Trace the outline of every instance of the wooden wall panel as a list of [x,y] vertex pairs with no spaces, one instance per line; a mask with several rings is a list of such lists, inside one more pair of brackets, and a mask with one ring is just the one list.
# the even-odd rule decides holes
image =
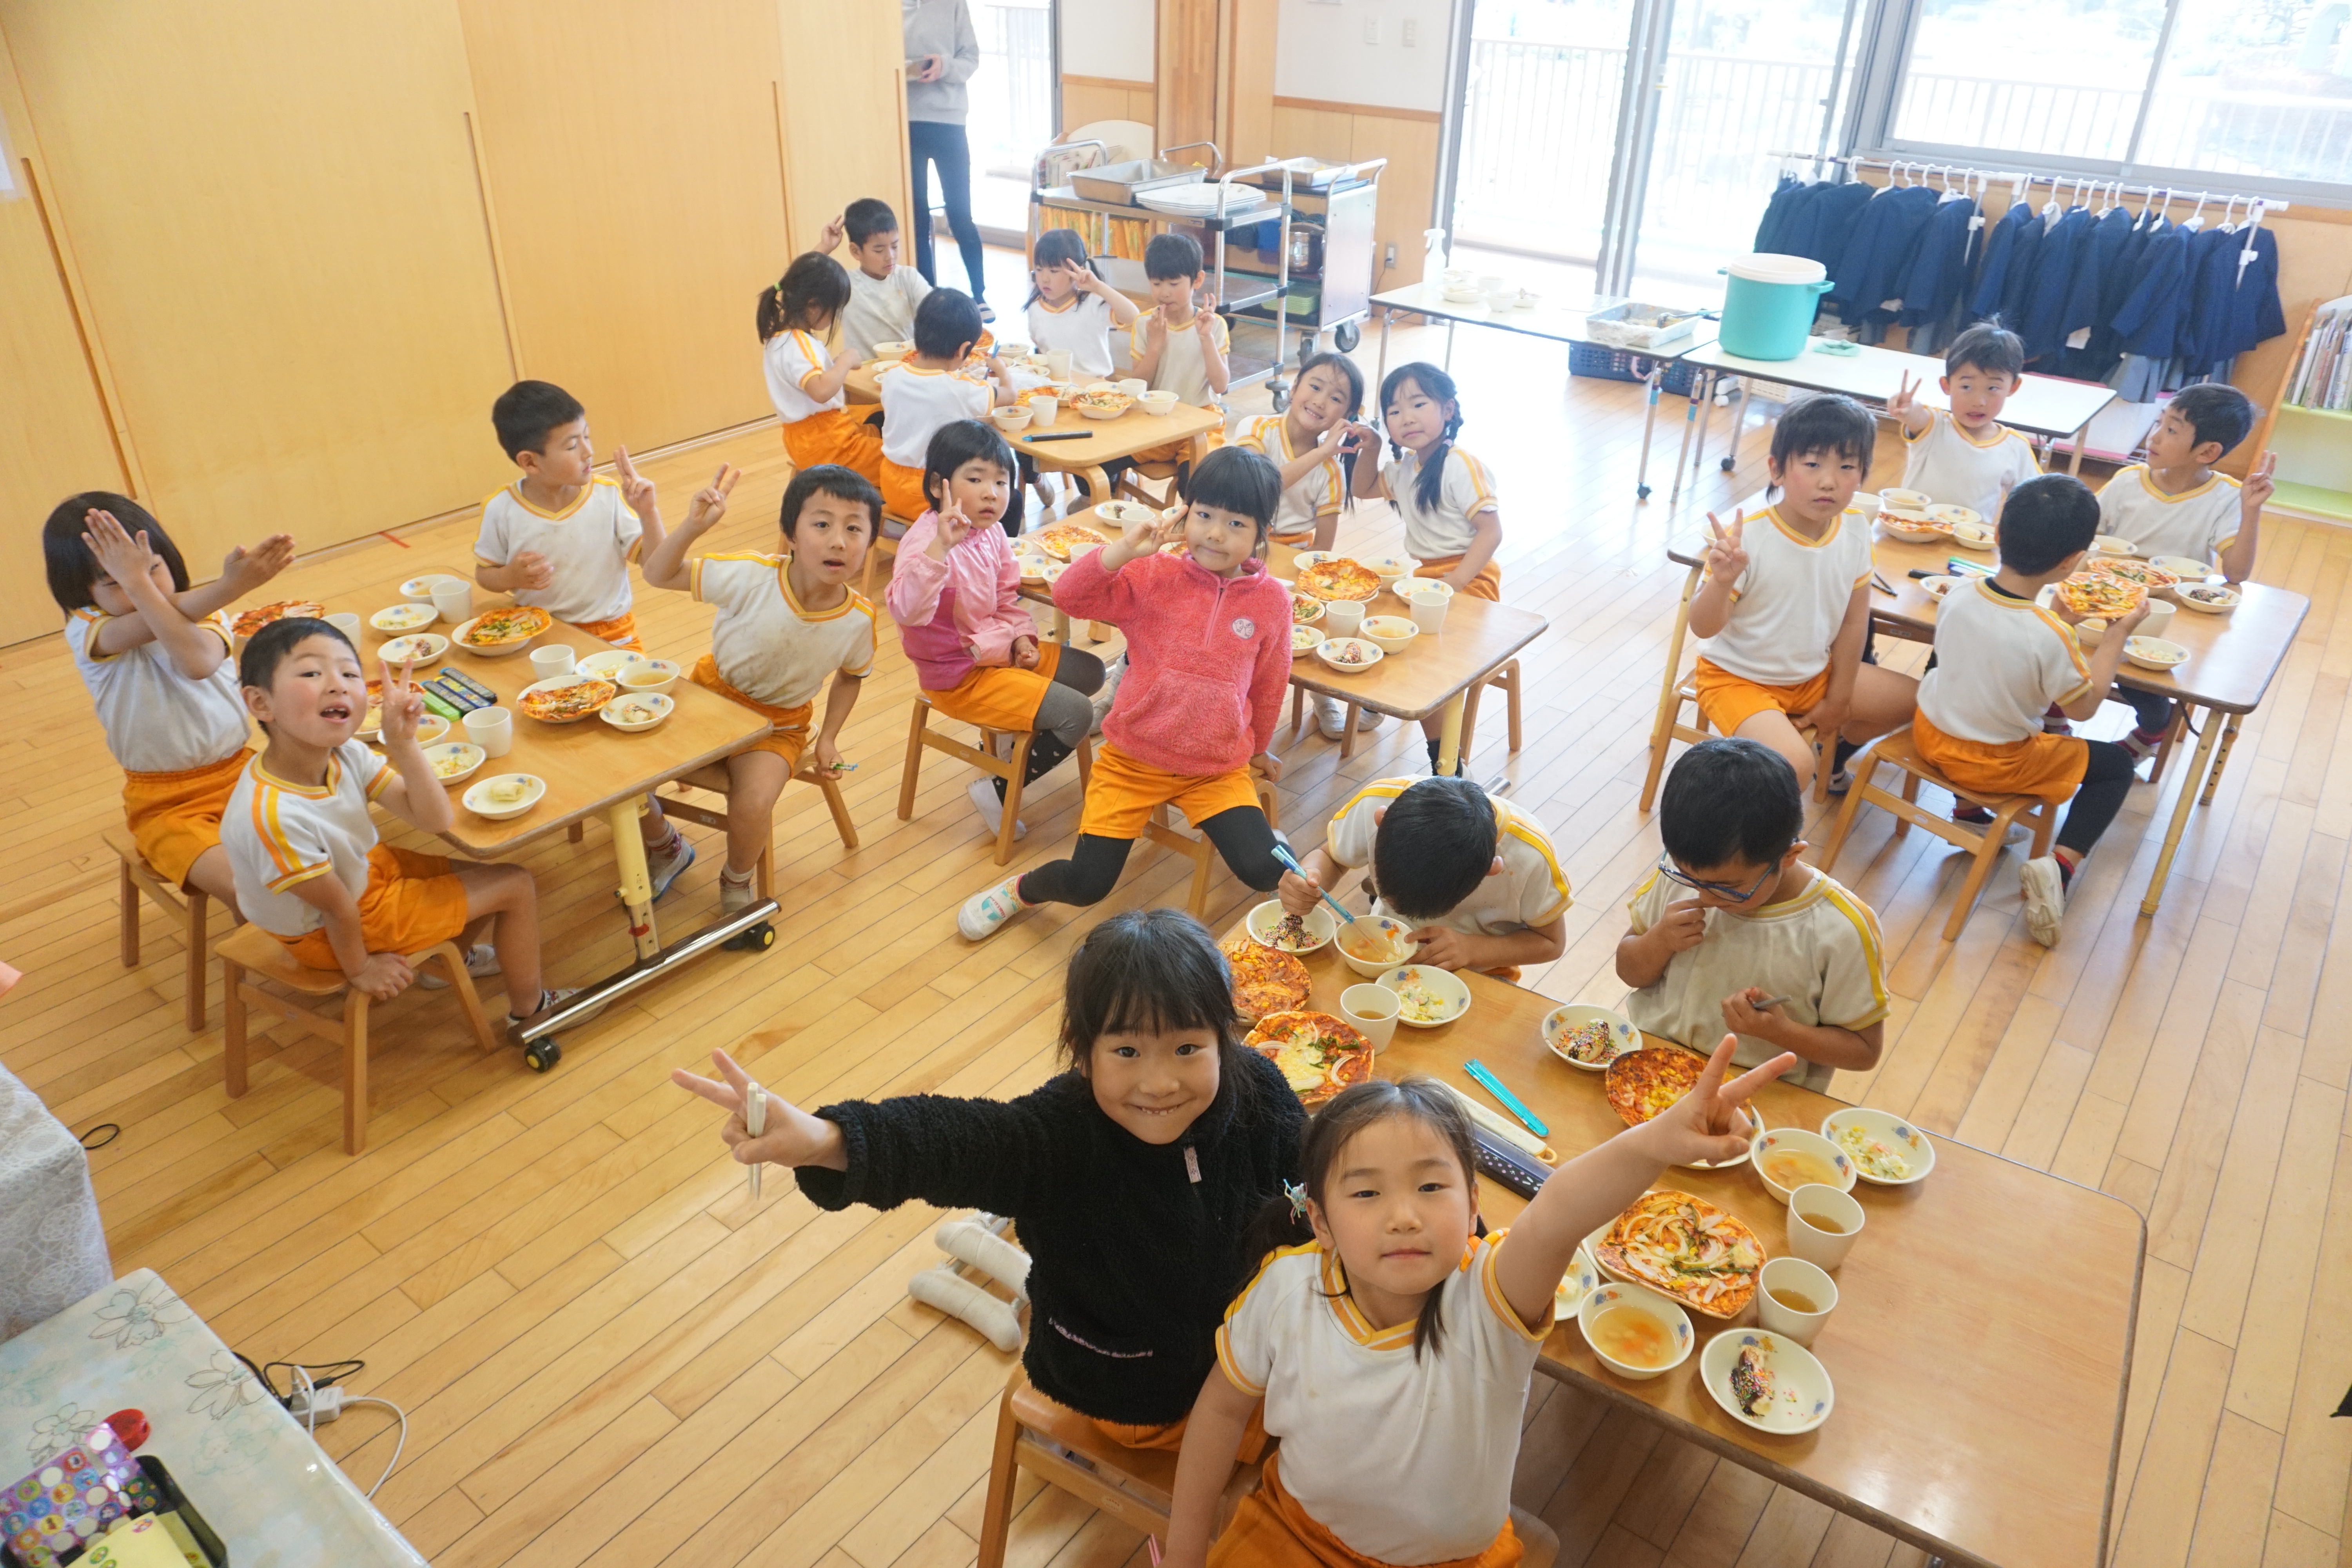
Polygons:
[[311,547],[438,512],[488,488],[508,467],[488,435],[487,405],[510,375],[467,122],[466,53],[454,10],[338,0],[199,0],[162,7],[122,0],[0,0],[0,21],[24,91],[51,187],[52,216],[70,236],[94,342],[105,358],[156,510],[194,563],[215,562],[230,544],[282,526]]
[[1219,0],[1160,0],[1157,48],[1157,120],[1160,147],[1174,147],[1216,137],[1217,131],[1217,97],[1219,17]]
[[1118,81],[1108,79],[1065,75],[1061,79],[1061,121],[1055,132],[1058,137],[1084,125],[1105,120],[1129,120],[1157,128],[1156,92],[1152,83]]
[[1222,57],[1226,63],[1220,96],[1218,140],[1232,166],[1247,166],[1268,161],[1274,154],[1275,75],[1277,52],[1277,0],[1222,0]]
[[[902,37],[898,5],[829,0],[776,0],[782,37],[789,41],[774,94],[782,139],[785,147],[790,240],[794,253],[815,244],[822,226],[854,198],[871,196],[890,202],[905,227],[911,205],[906,130]],[[902,259],[912,266],[911,239]]]

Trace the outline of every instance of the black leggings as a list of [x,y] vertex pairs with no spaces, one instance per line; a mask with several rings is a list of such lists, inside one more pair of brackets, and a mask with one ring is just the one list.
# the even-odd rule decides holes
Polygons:
[[2147,691],[2117,684],[2111,689],[2111,697],[2126,704],[2134,710],[2138,730],[2147,734],[2159,734],[2168,730],[2172,721],[2174,700],[2162,693]]
[[2111,742],[2089,741],[2086,771],[2056,837],[2056,843],[2079,857],[2086,855],[2123,807],[2134,781],[2137,759],[2120,745]]
[[[1017,889],[1024,902],[1055,902],[1090,907],[1113,890],[1134,841],[1080,833],[1071,858],[1037,868],[1022,878]],[[1276,837],[1262,810],[1255,805],[1231,807],[1197,825],[1238,878],[1255,891],[1272,891],[1280,881],[1286,869],[1275,857]]]

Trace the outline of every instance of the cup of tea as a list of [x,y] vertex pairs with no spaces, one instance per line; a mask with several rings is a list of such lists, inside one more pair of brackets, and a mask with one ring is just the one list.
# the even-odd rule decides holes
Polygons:
[[1334,637],[1352,637],[1360,630],[1365,609],[1362,602],[1335,599],[1327,604],[1324,624],[1328,635]]
[[1786,1257],[1767,1261],[1759,1274],[1758,1300],[1760,1325],[1766,1331],[1781,1334],[1809,1348],[1839,1300],[1836,1285],[1824,1269],[1801,1258]]
[[1402,1004],[1396,993],[1384,986],[1368,984],[1348,986],[1339,996],[1342,1017],[1367,1038],[1376,1054],[1391,1043],[1398,1024]]
[[355,648],[359,646],[362,628],[362,617],[355,613],[339,612],[325,616],[323,619],[341,632]]
[[1412,607],[1412,619],[1422,633],[1434,634],[1441,631],[1452,596],[1436,587],[1415,589],[1407,599]]
[[1032,398],[1027,405],[1032,413],[1034,425],[1043,429],[1053,426],[1058,416],[1059,403],[1057,398],[1051,396],[1040,396]]
[[472,584],[463,579],[451,576],[439,579],[434,588],[433,602],[441,617],[455,626],[472,618]]
[[551,645],[533,649],[530,657],[536,679],[550,679],[571,672],[574,668],[575,658],[573,650],[569,646]]
[[512,737],[511,713],[502,707],[488,707],[466,712],[462,721],[467,740],[481,748],[488,758],[503,757],[510,751]]
[[1796,1188],[1790,1198],[1788,1216],[1789,1249],[1795,1257],[1825,1271],[1841,1266],[1864,1226],[1864,1213],[1861,1205],[1848,1194],[1828,1184],[1811,1184]]

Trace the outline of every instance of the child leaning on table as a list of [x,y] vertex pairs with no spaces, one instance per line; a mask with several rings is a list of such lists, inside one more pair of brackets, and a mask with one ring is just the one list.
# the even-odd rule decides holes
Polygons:
[[1950,405],[1948,411],[1937,411],[1914,401],[1916,384],[1906,374],[1885,411],[1902,423],[1906,447],[1903,488],[1922,491],[1937,503],[1965,505],[1989,519],[1997,516],[2005,499],[2014,488],[2042,471],[2028,439],[1997,423],[2000,410],[2021,379],[2025,352],[2021,339],[1994,320],[1973,325],[1956,337],[1946,353],[1946,374],[1938,380]]
[[278,534],[230,552],[215,582],[195,589],[177,547],[153,516],[130,497],[96,491],[71,496],[53,509],[42,530],[47,586],[66,616],[65,641],[93,702],[110,752],[124,771],[122,799],[126,822],[142,860],[168,885],[202,891],[237,910],[233,872],[220,838],[223,812],[247,762],[250,726],[237,686],[231,626],[220,609],[272,580],[294,558],[291,536]]
[[2044,946],[2055,944],[2071,878],[2127,798],[2137,760],[2122,745],[2042,731],[2042,716],[2053,702],[2077,721],[2092,717],[2107,696],[2126,642],[2147,614],[2146,601],[2112,621],[2087,662],[2071,627],[2084,618],[2055,597],[2048,609],[2035,603],[2039,590],[2070,576],[2089,549],[2101,520],[2096,499],[2072,476],[2051,475],[2031,479],[2012,492],[1999,519],[1999,573],[1957,584],[1937,609],[1935,666],[1922,679],[1913,730],[1918,751],[1946,779],[1981,795],[2032,795],[2053,805],[2073,799],[2051,855],[2027,861],[2020,870],[2029,932]]
[[835,357],[825,347],[825,338],[852,298],[849,278],[837,261],[814,251],[794,258],[781,279],[762,291],[758,302],[757,327],[761,339],[763,370],[772,401],[779,415],[782,443],[797,470],[835,463],[854,469],[878,485],[882,460],[879,429],[871,422],[873,408],[847,406],[844,384],[848,372],[861,362],[849,353]]
[[[238,660],[243,703],[268,737],[266,749],[247,763],[230,798],[221,830],[245,917],[280,941],[307,967],[341,972],[352,984],[378,1002],[396,995],[416,978],[407,956],[453,938],[464,946],[487,927],[509,990],[508,1025],[516,1026],[576,994],[576,989],[543,989],[535,885],[529,870],[509,863],[467,865],[381,843],[368,808],[373,804],[427,832],[446,832],[455,820],[448,795],[415,738],[423,701],[404,670],[380,666],[383,757],[355,740],[371,703],[360,655],[340,630],[321,620],[289,617],[267,625],[247,642]],[[468,971],[490,971],[471,954]]]
[[1659,822],[1664,854],[1628,903],[1631,928],[1616,950],[1616,974],[1633,989],[1624,1006],[1642,1031],[1698,1051],[1727,1027],[1738,1037],[1734,1062],[1751,1067],[1783,1050],[1801,1059],[1790,1076],[1809,1088],[1825,1090],[1834,1069],[1866,1071],[1878,1062],[1888,1006],[1879,925],[1870,907],[1826,874],[1802,862],[1803,795],[1785,758],[1759,742],[1737,737],[1702,741],[1679,758],[1664,783]]
[[1320,905],[1320,893],[1353,868],[1370,866],[1371,913],[1406,922],[1420,952],[1412,961],[1453,970],[1469,968],[1517,982],[1522,966],[1551,962],[1564,951],[1564,916],[1570,905],[1570,889],[1546,829],[1532,816],[1462,778],[1383,779],[1365,785],[1330,817],[1325,843],[1308,853],[1301,873],[1286,873],[1278,888],[1286,912],[1304,917]]
[[645,578],[650,586],[683,591],[716,608],[711,649],[690,670],[691,680],[766,717],[773,732],[727,759],[730,784],[727,862],[719,880],[721,912],[732,913],[754,902],[753,873],[772,837],[773,807],[812,742],[811,722],[819,689],[827,690],[824,726],[813,738],[816,767],[840,770],[839,738],[875,658],[875,615],[872,605],[848,585],[862,567],[878,522],[882,501],[873,485],[850,468],[827,465],[797,472],[783,495],[779,523],[785,553],[730,552],[688,558],[690,546],[722,518],[738,472],[723,465],[712,485],[696,495],[685,521],[645,563]]
[[913,521],[929,506],[923,483],[930,438],[941,426],[955,420],[983,417],[992,405],[1013,402],[1013,392],[1003,363],[990,357],[992,382],[976,381],[963,373],[966,362],[983,330],[978,309],[970,297],[953,289],[932,289],[917,312],[913,329],[914,353],[905,363],[886,367],[878,378],[878,395],[883,414],[880,492],[890,516]]

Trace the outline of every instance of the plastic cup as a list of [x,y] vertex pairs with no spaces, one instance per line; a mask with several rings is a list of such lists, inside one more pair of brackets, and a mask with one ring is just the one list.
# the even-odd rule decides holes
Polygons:
[[1374,984],[1357,984],[1347,987],[1339,997],[1342,1017],[1366,1037],[1377,1054],[1391,1043],[1398,1026],[1401,1005],[1397,994],[1384,986]]
[[[1824,1269],[1801,1258],[1786,1257],[1767,1261],[1759,1274],[1758,1301],[1760,1326],[1769,1332],[1779,1333],[1810,1347],[1838,1301],[1837,1287]],[[1816,1310],[1808,1312],[1790,1306],[1774,1295],[1776,1289],[1793,1293],[1813,1303]]]
[[1140,398],[1150,388],[1150,384],[1145,379],[1129,377],[1119,381],[1116,384],[1117,390],[1132,398]]
[[1354,635],[1360,630],[1365,606],[1359,601],[1335,600],[1327,604],[1324,625],[1328,636],[1347,637]]
[[1058,415],[1059,400],[1051,396],[1032,397],[1028,405],[1033,416],[1033,424],[1041,428],[1052,427]]
[[1811,1184],[1796,1188],[1790,1197],[1787,1218],[1788,1243],[1791,1255],[1825,1271],[1841,1266],[1864,1227],[1865,1211],[1851,1195],[1825,1184]]
[[549,679],[569,673],[573,669],[575,661],[574,652],[569,646],[551,645],[533,649],[530,656],[535,676],[540,679]]
[[1451,602],[1451,595],[1439,592],[1416,591],[1409,598],[1412,619],[1422,633],[1433,634],[1441,631]]
[[325,616],[323,619],[341,632],[355,648],[359,646],[362,625],[362,618],[357,613],[339,612]]
[[1073,353],[1067,351],[1048,351],[1045,356],[1051,379],[1055,382],[1066,383],[1072,379],[1073,368]]
[[503,757],[510,752],[512,736],[512,716],[504,707],[489,707],[466,712],[462,721],[467,740],[482,749],[487,758]]
[[451,577],[443,579],[436,584],[432,601],[442,618],[456,626],[472,618],[472,584],[462,579]]

